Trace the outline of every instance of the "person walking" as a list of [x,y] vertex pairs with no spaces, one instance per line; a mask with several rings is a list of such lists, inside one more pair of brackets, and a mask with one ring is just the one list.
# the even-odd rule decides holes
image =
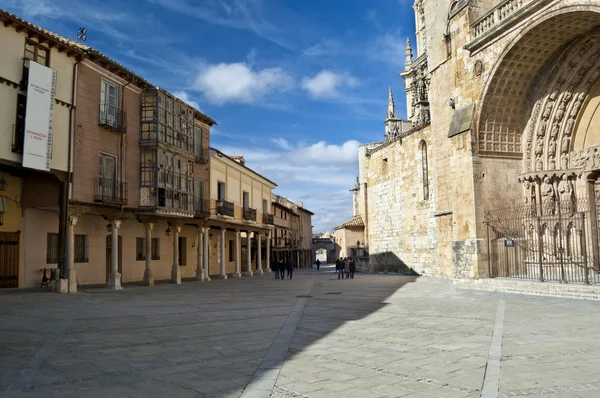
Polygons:
[[273,258],[270,265],[271,269],[274,273],[274,277],[275,279],[279,279],[279,264],[276,258],[274,256]]
[[344,258],[343,262],[344,266],[344,270],[346,278],[347,279],[349,279],[349,263],[348,258]]
[[279,270],[280,277],[283,281],[285,278],[286,263],[284,262],[284,258],[286,257],[282,257],[278,262]]
[[356,266],[355,261],[354,259],[351,259],[349,263],[349,275],[351,279],[354,279],[354,275],[356,270]]
[[338,279],[344,279],[344,267],[343,258],[339,258],[341,259],[336,260],[336,270],[338,274]]
[[287,274],[289,279],[291,280],[293,275],[294,266],[294,262],[293,261],[292,256],[288,256],[287,261]]
[[320,264],[321,264],[319,259],[318,258],[316,262],[317,270],[318,272],[320,268]]

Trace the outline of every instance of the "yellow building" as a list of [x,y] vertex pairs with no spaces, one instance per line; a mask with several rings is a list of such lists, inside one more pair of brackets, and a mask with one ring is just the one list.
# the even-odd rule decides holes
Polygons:
[[[42,212],[48,214],[64,234],[66,226],[66,202],[68,193],[71,155],[69,140],[73,132],[72,119],[75,91],[73,85],[75,66],[84,53],[69,42],[47,31],[18,18],[0,9],[0,39],[2,54],[0,65],[0,287],[19,287],[40,285],[44,263],[25,258],[25,246],[28,253],[45,252],[46,241],[30,238],[26,232],[37,229],[39,222],[37,216]],[[60,241],[58,258],[64,262],[64,243]]]
[[229,156],[216,149],[210,148],[210,204],[212,216],[207,220],[207,228],[204,228],[205,255],[208,256],[209,276],[225,279],[229,276],[239,277],[243,274],[251,276],[255,273],[262,274],[265,269],[269,270],[270,254],[270,243],[273,221],[271,202],[271,192],[278,185],[246,166],[242,156]]

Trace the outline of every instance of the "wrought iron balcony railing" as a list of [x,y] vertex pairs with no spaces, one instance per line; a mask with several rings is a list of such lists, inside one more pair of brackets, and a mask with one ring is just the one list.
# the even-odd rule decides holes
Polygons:
[[257,217],[257,210],[252,208],[244,208],[243,211],[243,219],[247,221],[256,221]]
[[231,202],[226,201],[222,200],[223,201],[217,201],[217,205],[216,214],[219,215],[225,216],[234,217],[234,204]]
[[203,149],[201,145],[195,145],[195,149],[194,153],[196,161],[197,162],[201,164],[208,164],[209,162],[208,150]]
[[210,215],[210,201],[202,198],[195,198],[194,201],[194,210],[197,216],[206,216]]
[[95,178],[95,194],[94,198],[95,202],[100,202],[110,204],[126,204],[127,202],[128,195],[126,182],[120,182],[112,179],[100,178]]
[[104,104],[100,104],[100,111],[99,124],[104,127],[116,132],[122,133],[126,133],[126,112],[117,106],[111,105],[106,103]]
[[270,214],[263,213],[263,224],[270,225],[274,225],[274,215]]

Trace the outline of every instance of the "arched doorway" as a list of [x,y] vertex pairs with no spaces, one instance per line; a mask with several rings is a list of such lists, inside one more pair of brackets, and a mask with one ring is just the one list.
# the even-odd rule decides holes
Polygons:
[[485,89],[481,109],[478,134],[478,151],[484,156],[504,156],[507,167],[515,172],[519,184],[510,178],[506,181],[489,181],[485,190],[487,197],[511,207],[488,206],[484,218],[492,237],[488,238],[490,275],[563,281],[599,282],[598,223],[595,182],[600,171],[600,7],[584,3],[577,7],[556,7],[539,18],[539,22],[518,36],[496,65]]

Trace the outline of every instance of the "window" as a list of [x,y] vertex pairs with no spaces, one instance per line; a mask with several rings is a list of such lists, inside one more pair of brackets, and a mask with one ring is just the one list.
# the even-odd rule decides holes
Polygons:
[[[136,240],[136,261],[144,261],[146,258],[146,245],[145,238],[138,237]],[[152,238],[151,243],[151,260],[160,260],[160,238]]]
[[225,201],[226,199],[226,187],[225,183],[221,182],[218,182],[218,200],[221,201]]
[[249,193],[244,191],[243,194],[243,205],[244,209],[248,209],[249,208],[250,200]]
[[75,263],[88,263],[88,235],[75,235],[74,260]]
[[25,43],[25,47],[24,58],[32,60],[42,65],[49,66],[50,50],[46,47],[32,40],[26,39]]
[[118,127],[118,110],[119,106],[118,97],[118,85],[103,79],[101,81],[101,96],[100,100],[101,110],[100,118],[101,122],[109,124],[111,126]]
[[229,240],[229,262],[233,262],[234,260],[234,242],[233,240]]
[[116,157],[111,155],[104,154],[100,154],[99,157],[98,186],[99,192],[102,197],[107,199],[116,198]]
[[387,174],[388,170],[388,159],[386,158],[384,158],[382,162],[382,174]]
[[59,233],[47,233],[47,253],[46,264],[59,264]]
[[268,200],[264,199],[263,200],[263,214],[268,214]]
[[421,163],[422,173],[423,195],[423,200],[429,200],[429,188],[428,169],[428,165],[427,146],[425,141],[421,141],[420,146]]
[[195,152],[196,157],[201,158],[202,156],[202,129],[199,127],[195,126],[194,129]]

